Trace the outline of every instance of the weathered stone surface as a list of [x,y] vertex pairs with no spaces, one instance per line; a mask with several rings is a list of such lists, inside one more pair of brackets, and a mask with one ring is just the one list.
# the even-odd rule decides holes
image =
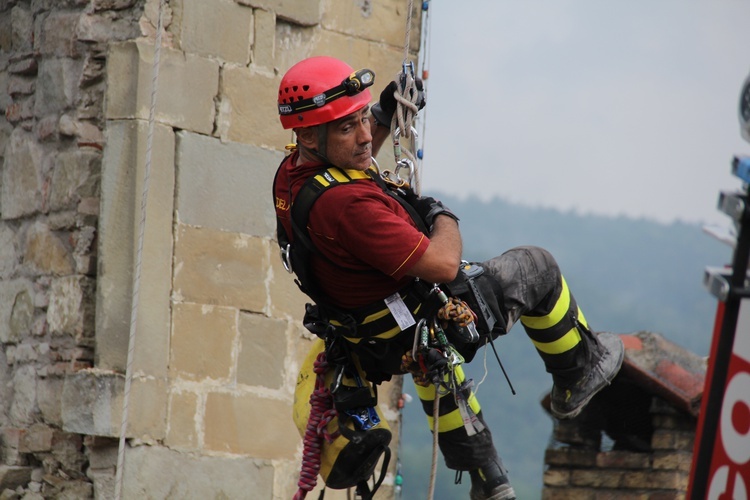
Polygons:
[[82,15],[79,20],[76,31],[76,34],[79,40],[90,42],[107,42],[127,40],[137,37],[139,31],[137,26],[131,19],[118,16],[116,12],[108,11],[104,11],[91,14]]
[[42,209],[42,176],[45,164],[46,154],[41,146],[34,141],[33,135],[17,128],[11,135],[5,153],[0,190],[0,213],[3,219],[12,219],[35,213]]
[[266,306],[265,280],[269,263],[269,251],[267,242],[259,238],[255,238],[240,234],[178,225],[175,247],[174,295],[187,302],[233,307],[245,310],[261,312]]
[[15,230],[11,227],[7,225],[0,225],[0,279],[6,280],[13,274],[15,267],[18,263],[19,259],[17,238]]
[[[147,130],[147,124],[140,121],[115,121],[108,124],[108,146],[104,153],[101,184],[102,198],[99,231],[97,307],[96,319],[97,367],[124,370],[130,326],[132,286],[132,275],[138,240]],[[156,376],[165,376],[168,356],[170,299],[172,266],[172,222],[174,191],[174,135],[170,128],[157,125],[155,131],[151,173],[146,207],[139,302],[136,329],[139,333],[133,360],[137,369]]]
[[289,317],[298,321],[302,321],[305,311],[304,306],[310,299],[304,294],[300,290],[294,281],[295,277],[293,274],[289,274],[284,268],[278,250],[278,245],[274,240],[270,244],[272,248],[271,257],[271,271],[272,275],[268,283],[272,315],[279,317]]
[[61,152],[57,156],[51,182],[51,191],[49,201],[50,210],[74,209],[82,198],[93,197],[99,195],[99,183],[101,175],[101,152],[83,149],[71,151]]
[[34,293],[32,283],[25,279],[17,279],[19,280],[0,281],[0,342],[5,343],[14,343],[19,341],[23,335],[27,333],[31,323],[31,312],[29,308],[33,308],[33,299]]
[[18,366],[12,376],[12,382],[13,392],[9,415],[11,421],[14,426],[28,426],[35,422],[37,417],[36,402],[36,371],[33,366],[29,365]]
[[54,280],[51,286],[47,320],[50,332],[54,335],[67,334],[71,335],[78,340],[93,336],[94,314],[94,308],[93,299],[95,284],[90,278],[79,276],[68,276]]
[[[407,3],[400,0],[391,0],[356,2],[345,0],[330,0],[322,15],[321,25],[327,30],[346,34],[360,39],[386,43],[399,48],[403,52],[406,23],[408,14]],[[421,2],[415,2],[412,17],[410,47],[413,51],[419,48]]]
[[37,386],[37,403],[42,416],[45,422],[58,427],[62,426],[61,407],[61,398],[63,386],[63,379],[56,377],[46,377],[38,381]]
[[253,56],[252,63],[256,66],[272,70],[274,66],[275,48],[276,18],[275,12],[259,9],[254,12],[255,19],[252,56]]
[[183,499],[224,498],[228,499],[253,498],[265,499],[273,497],[274,468],[271,464],[246,458],[232,457],[195,457],[160,447],[141,446],[126,449],[124,469],[128,471],[129,479],[123,485],[123,498],[178,498]]
[[255,71],[247,68],[225,67],[223,71],[220,111],[218,130],[222,140],[246,143],[280,149],[290,141],[290,134],[282,128],[278,120],[278,112],[275,106],[280,78]]
[[312,26],[318,24],[321,18],[321,0],[307,0],[303,2],[291,2],[287,0],[236,0],[239,4],[248,5],[252,7],[275,12],[278,17],[286,20],[292,23],[303,26]]
[[15,51],[22,51],[31,49],[33,42],[33,17],[32,12],[19,5],[14,7],[10,11],[10,17],[12,48]]
[[70,247],[43,222],[37,222],[28,229],[25,241],[25,249],[23,257],[23,264],[36,272],[43,274],[52,274],[60,276],[71,274],[74,268],[74,264]]
[[256,314],[241,313],[239,317],[240,348],[237,361],[237,383],[243,384],[267,387],[273,389],[280,389],[284,383],[283,372],[280,368],[286,366],[287,346],[287,329],[288,325],[286,321],[270,318]]
[[165,444],[172,449],[197,450],[199,443],[198,430],[196,422],[199,400],[197,394],[188,392],[172,392],[170,399],[168,432],[165,440]]
[[300,440],[299,434],[291,418],[282,419],[272,417],[276,415],[289,415],[289,402],[266,398],[250,394],[213,393],[208,394],[206,398],[204,429],[205,448],[212,451],[247,455],[267,459],[289,459],[293,457]]
[[283,157],[281,153],[238,143],[222,143],[217,139],[187,132],[178,132],[177,137],[177,177],[179,189],[177,195],[177,211],[180,221],[186,224],[270,238],[275,232],[275,216],[271,198],[268,191],[277,167]]
[[95,11],[104,10],[118,10],[125,9],[131,7],[135,4],[137,0],[92,0],[91,4]]
[[21,486],[26,486],[31,479],[32,467],[18,466],[0,465],[0,491],[7,489],[13,490]]
[[[119,436],[121,427],[124,380],[124,375],[98,370],[83,370],[65,377],[62,395],[62,410],[63,430],[73,433],[114,437]],[[134,378],[132,382],[128,408],[128,425],[126,431],[126,436],[149,440],[156,439],[163,439],[166,431],[166,384],[165,380]]]
[[253,10],[237,4],[234,0],[217,0],[209,2],[202,0],[182,0],[180,7],[179,17],[175,15],[175,20],[179,22],[179,42],[182,49],[186,52],[209,57],[214,57],[225,61],[242,65],[248,65],[250,58],[250,46],[253,35]]
[[174,305],[173,320],[174,325],[171,342],[170,373],[176,377],[198,380],[211,379],[226,383],[233,367],[235,358],[234,347],[237,335],[237,309],[183,303]]
[[[164,48],[161,52],[155,116],[157,121],[179,128],[209,135],[213,131],[215,111],[214,100],[218,93],[219,69],[217,61]],[[149,115],[153,69],[153,47],[143,41],[113,44],[108,61],[107,86],[107,117],[111,119],[126,118],[147,119]]]
[[40,35],[35,42],[39,52],[43,55],[62,57],[78,57],[76,29],[81,14],[77,12],[51,12],[43,21]]
[[36,82],[37,89],[34,108],[34,116],[41,117],[60,112],[72,107],[78,94],[78,85],[81,77],[83,65],[82,61],[68,58],[44,58],[39,65],[39,72]]

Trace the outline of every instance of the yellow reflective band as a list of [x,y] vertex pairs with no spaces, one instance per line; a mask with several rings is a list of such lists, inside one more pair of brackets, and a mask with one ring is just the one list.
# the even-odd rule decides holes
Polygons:
[[358,170],[352,169],[344,169],[344,172],[352,178],[350,179],[369,179],[371,178],[366,172]]
[[[435,395],[435,385],[431,384],[425,387],[415,384],[415,386],[418,398],[422,401],[428,401],[426,402],[434,401]],[[454,367],[454,372],[457,383],[460,384],[465,380],[465,375],[460,364]],[[449,381],[449,376],[447,373],[444,377],[444,380],[447,384]]]
[[562,285],[562,290],[559,298],[553,309],[548,315],[540,317],[524,316],[521,317],[521,321],[523,325],[533,329],[541,330],[553,327],[560,322],[567,312],[570,306],[570,294],[565,280],[561,275]]
[[[365,337],[368,339],[373,338],[388,339],[392,338],[401,332],[401,328],[398,325],[386,331],[376,335]],[[390,314],[390,310],[386,308],[382,310],[367,316],[360,325],[364,325],[370,323]],[[343,337],[349,342],[356,344],[365,338]],[[333,320],[329,322],[335,326],[343,326],[340,322]],[[412,313],[417,314],[420,310],[422,305],[420,303]]]
[[588,324],[580,308],[580,306],[577,311],[577,315],[579,323],[588,328]]
[[558,340],[546,343],[542,342],[532,341],[536,348],[540,351],[547,354],[560,354],[568,351],[576,346],[581,340],[580,334],[577,328],[574,327]]
[[315,178],[323,187],[328,187],[330,184],[325,178],[323,175],[316,175]]
[[[464,423],[459,409],[458,408],[444,415],[439,416],[438,421],[438,433],[447,432],[463,427]],[[481,409],[481,406],[472,391],[468,401],[470,407],[475,414],[478,414]],[[427,416],[428,424],[431,430],[434,429],[434,418],[431,416]]]

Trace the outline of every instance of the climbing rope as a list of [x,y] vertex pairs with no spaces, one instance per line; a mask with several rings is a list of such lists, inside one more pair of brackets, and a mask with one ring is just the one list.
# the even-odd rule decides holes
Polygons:
[[129,399],[133,375],[133,363],[136,333],[136,323],[140,292],[140,284],[147,200],[149,189],[155,119],[156,99],[162,36],[163,14],[165,0],[160,0],[159,4],[152,73],[152,83],[149,114],[143,185],[141,196],[140,215],[134,273],[129,336],[122,410],[121,426],[119,440],[115,484],[115,500],[119,500],[121,496],[123,475],[126,434],[128,419]]
[[333,404],[333,399],[329,389],[325,383],[325,374],[329,367],[325,351],[319,353],[314,364],[313,370],[316,375],[315,387],[310,397],[310,413],[303,440],[302,466],[298,483],[298,490],[292,500],[301,500],[305,498],[308,492],[313,490],[317,484],[317,479],[321,465],[321,456],[324,440],[331,444],[339,435],[341,431],[337,430],[333,433],[328,432],[327,427],[333,418],[337,417],[338,413]]

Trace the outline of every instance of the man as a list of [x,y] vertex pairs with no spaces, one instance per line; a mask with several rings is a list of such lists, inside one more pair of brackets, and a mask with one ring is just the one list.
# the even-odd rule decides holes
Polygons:
[[[397,85],[392,81],[370,112],[372,73],[366,70],[355,72],[348,64],[330,57],[311,57],[291,67],[281,80],[278,103],[283,128],[295,130],[297,141],[292,153],[281,163],[273,186],[282,252],[294,265],[303,289],[319,304],[324,322],[332,332],[340,324],[330,318],[347,317],[352,336],[343,335],[371,382],[377,383],[408,371],[413,372],[419,396],[429,416],[437,393],[434,385],[423,381],[425,361],[417,368],[408,355],[413,350],[416,320],[435,311],[429,305],[432,284],[448,284],[456,280],[461,262],[462,246],[457,217],[433,197],[420,197],[408,188],[394,193],[370,167],[377,152],[390,133],[389,126],[396,106],[393,92]],[[611,382],[622,364],[623,347],[618,335],[591,333],[551,254],[538,247],[518,247],[481,264],[483,289],[495,291],[485,295],[499,323],[490,331],[482,332],[482,343],[508,331],[515,322],[520,320],[553,378],[552,413],[559,418],[574,418],[595,394]],[[516,498],[507,473],[495,449],[478,403],[459,369],[455,397],[439,398],[439,444],[448,468],[470,472],[472,500],[496,500]],[[304,206],[305,228],[292,216],[294,205],[302,206],[310,190],[301,186],[319,174],[325,186],[313,201]],[[298,258],[290,259],[288,243]],[[469,345],[467,360],[474,355]]]

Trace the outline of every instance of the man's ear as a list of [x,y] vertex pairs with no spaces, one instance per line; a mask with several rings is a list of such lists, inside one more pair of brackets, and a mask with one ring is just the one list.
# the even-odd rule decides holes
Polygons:
[[318,138],[317,127],[304,127],[295,129],[295,132],[299,143],[304,147],[308,149],[315,150],[319,149],[317,144]]

